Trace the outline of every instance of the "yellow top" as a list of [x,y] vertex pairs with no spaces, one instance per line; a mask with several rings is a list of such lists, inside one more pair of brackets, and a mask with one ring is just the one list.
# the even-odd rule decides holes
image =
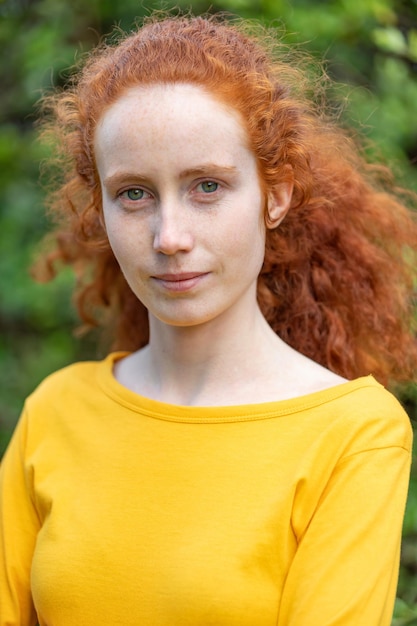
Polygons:
[[6,625],[91,626],[389,626],[397,582],[400,538],[410,463],[411,431],[408,418],[394,397],[369,376],[292,400],[243,406],[213,407],[175,406],[141,397],[120,385],[111,374],[115,354],[102,361],[75,364],[47,378],[29,399],[2,464],[0,490],[0,625]]

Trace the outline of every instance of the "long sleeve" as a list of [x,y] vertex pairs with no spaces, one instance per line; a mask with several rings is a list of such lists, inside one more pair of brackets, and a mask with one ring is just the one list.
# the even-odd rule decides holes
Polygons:
[[[335,468],[318,503],[308,527],[298,538],[299,544],[284,586],[278,626],[390,626],[397,583],[402,521],[406,498],[409,473],[410,452],[402,447],[371,449],[344,457]],[[295,517],[294,523],[296,534],[299,520]]]
[[101,363],[77,364],[51,376],[26,400],[26,408],[3,461],[0,477],[0,626],[74,626],[87,625],[224,626],[389,626],[397,583],[401,527],[408,485],[412,435],[408,418],[395,398],[369,377],[288,401],[233,407],[179,407],[141,397],[119,385],[112,375],[112,356]]
[[30,590],[30,572],[33,552],[39,528],[39,524],[31,495],[30,483],[31,477],[25,465],[25,450],[27,431],[26,415],[23,414],[4,457],[0,469],[0,626],[32,626],[37,621]]

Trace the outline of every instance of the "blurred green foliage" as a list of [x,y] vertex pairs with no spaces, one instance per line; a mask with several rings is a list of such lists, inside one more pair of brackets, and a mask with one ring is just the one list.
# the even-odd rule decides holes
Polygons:
[[[136,20],[156,8],[171,8],[168,2],[120,0],[116,4],[110,0],[0,0],[0,43],[3,61],[0,71],[0,180],[1,192],[0,215],[0,359],[1,377],[0,414],[0,455],[6,446],[25,397],[48,373],[74,360],[102,356],[93,339],[75,339],[73,333],[77,320],[71,305],[72,276],[66,271],[51,284],[39,285],[30,280],[29,268],[40,241],[48,226],[43,207],[43,193],[39,181],[39,170],[46,153],[37,141],[34,126],[36,102],[44,90],[65,84],[75,61],[117,25],[129,30]],[[369,153],[391,166],[402,184],[417,191],[417,0],[248,0],[220,0],[212,2],[197,1],[189,2],[176,1],[175,6],[196,13],[224,11],[275,26],[287,42],[298,45],[325,60],[328,74],[342,85],[333,90],[334,106],[341,109],[341,120],[364,134],[369,141]],[[404,529],[403,553],[397,604],[393,626],[417,625],[417,463],[415,459]],[[417,420],[417,386],[410,385],[400,391],[400,397],[412,419]]]

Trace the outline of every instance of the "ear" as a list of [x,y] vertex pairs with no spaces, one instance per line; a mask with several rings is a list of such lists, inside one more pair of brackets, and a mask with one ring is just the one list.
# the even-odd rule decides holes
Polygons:
[[290,208],[294,184],[293,181],[292,170],[291,172],[291,176],[285,181],[278,184],[268,193],[267,198],[266,216],[265,220],[267,228],[272,229],[277,227],[282,222]]

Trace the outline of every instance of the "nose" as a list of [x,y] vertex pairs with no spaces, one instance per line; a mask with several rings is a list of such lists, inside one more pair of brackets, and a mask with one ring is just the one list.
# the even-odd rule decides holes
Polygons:
[[194,241],[191,227],[190,216],[186,214],[186,209],[180,205],[180,203],[169,202],[161,203],[155,219],[153,247],[155,251],[167,255],[173,255],[179,252],[187,252],[191,250],[194,244]]

